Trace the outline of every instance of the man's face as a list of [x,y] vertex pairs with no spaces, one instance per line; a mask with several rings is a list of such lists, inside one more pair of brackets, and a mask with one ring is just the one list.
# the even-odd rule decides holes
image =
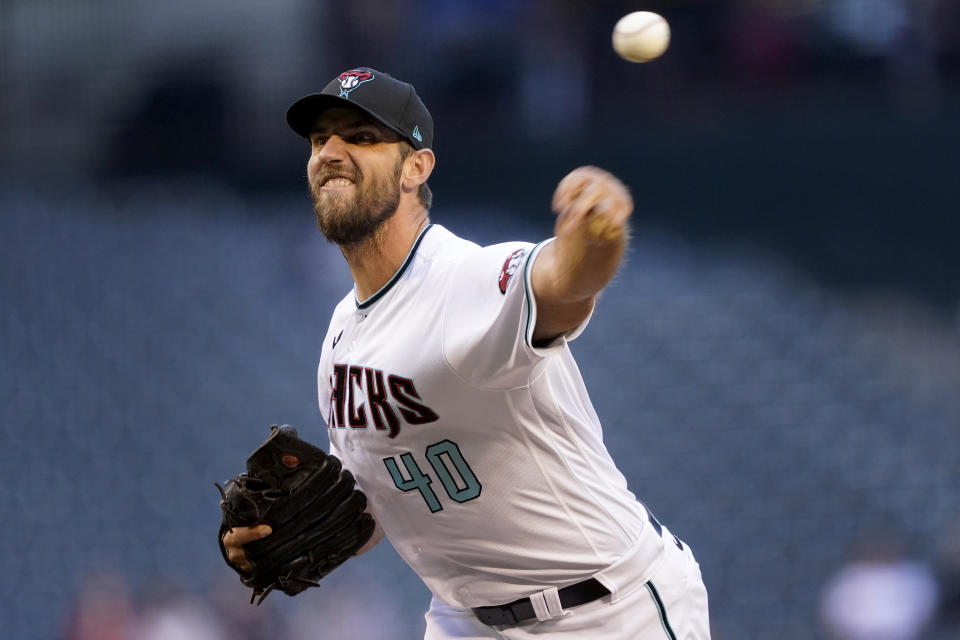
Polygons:
[[335,108],[325,112],[318,117],[310,134],[311,154],[308,164],[308,180],[318,226],[327,239],[339,245],[351,245],[367,239],[396,211],[400,201],[400,180],[403,161],[397,134],[358,110],[349,108]]

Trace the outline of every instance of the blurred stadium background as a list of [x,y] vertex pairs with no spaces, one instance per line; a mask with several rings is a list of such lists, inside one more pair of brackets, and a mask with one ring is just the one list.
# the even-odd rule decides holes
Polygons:
[[[218,495],[212,483],[234,475],[272,422],[289,422],[320,443],[327,442],[315,405],[315,368],[328,315],[351,282],[338,252],[317,236],[304,185],[306,146],[283,122],[286,105],[351,66],[370,65],[415,83],[437,122],[434,220],[482,243],[550,235],[549,197],[558,178],[577,164],[609,167],[630,184],[637,202],[635,238],[627,265],[601,301],[589,331],[573,344],[614,454],[636,492],[693,545],[710,593],[715,638],[825,639],[829,602],[868,625],[902,606],[920,629],[889,638],[956,638],[960,565],[960,222],[960,4],[953,0],[556,1],[536,0],[166,0],[0,0],[0,207],[5,239],[0,257],[0,373],[1,637],[5,639],[130,640],[347,638],[403,640],[421,637],[428,592],[386,544],[294,600],[277,594],[255,609],[217,551]],[[614,57],[608,35],[618,16],[639,9],[659,11],[673,26],[672,48],[657,62],[633,66]],[[879,534],[896,541],[903,564],[886,564],[893,601],[827,590]]]

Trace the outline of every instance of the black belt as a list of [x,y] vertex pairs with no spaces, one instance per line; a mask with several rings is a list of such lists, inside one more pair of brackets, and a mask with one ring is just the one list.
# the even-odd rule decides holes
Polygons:
[[[507,604],[472,608],[473,612],[482,623],[489,625],[516,624],[525,620],[537,618],[530,598],[523,598]],[[584,581],[562,588],[558,590],[561,605],[564,609],[588,603],[610,594],[610,591],[593,577]]]
[[[506,604],[478,607],[471,609],[481,622],[488,625],[512,625],[537,617],[530,598],[523,598]],[[566,609],[589,603],[610,594],[609,590],[597,580],[592,577],[581,582],[559,589],[558,592],[561,608]],[[648,520],[658,535],[662,536],[662,526],[647,508]]]

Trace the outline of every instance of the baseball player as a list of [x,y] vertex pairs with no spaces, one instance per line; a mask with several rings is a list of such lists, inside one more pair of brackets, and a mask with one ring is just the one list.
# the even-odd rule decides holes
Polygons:
[[[595,166],[577,168],[559,182],[551,205],[557,216],[554,237],[538,244],[515,242],[481,247],[428,220],[431,195],[426,183],[435,165],[432,117],[411,86],[375,69],[346,70],[319,92],[296,100],[286,115],[292,129],[309,140],[308,179],[319,229],[342,250],[354,278],[354,289],[336,306],[324,341],[318,372],[319,403],[333,452],[354,475],[378,527],[367,549],[385,536],[434,594],[426,618],[426,639],[482,638],[709,639],[707,594],[690,548],[663,526],[631,492],[602,442],[601,427],[567,343],[585,330],[598,295],[615,274],[627,242],[633,202],[623,183]],[[233,565],[244,566],[243,544],[270,534],[269,526],[236,528],[221,539]],[[522,179],[523,168],[507,155],[510,141],[504,141],[503,180]]]

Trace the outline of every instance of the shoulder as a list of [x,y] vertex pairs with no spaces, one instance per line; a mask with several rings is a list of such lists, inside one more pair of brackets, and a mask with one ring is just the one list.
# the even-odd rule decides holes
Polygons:
[[423,268],[447,283],[457,283],[453,289],[465,288],[471,296],[480,292],[467,284],[474,281],[484,290],[491,288],[490,293],[504,294],[516,274],[521,274],[517,280],[522,281],[524,267],[536,244],[524,241],[510,241],[483,246],[455,235],[442,226],[434,224],[430,229],[417,256],[423,260]]
[[458,266],[457,271],[462,276],[476,275],[487,281],[496,283],[500,293],[505,293],[509,282],[515,275],[521,274],[531,253],[535,247],[533,243],[518,241],[510,241],[481,247],[469,255],[463,257]]
[[441,225],[433,224],[424,241],[424,247],[420,253],[426,258],[434,261],[466,267],[475,266],[483,268],[493,264],[500,266],[511,260],[521,260],[536,245],[523,241],[512,241],[483,246],[455,235]]
[[421,245],[417,251],[417,257],[433,262],[442,263],[458,262],[482,247],[473,242],[458,236],[439,224],[431,224],[423,235]]

